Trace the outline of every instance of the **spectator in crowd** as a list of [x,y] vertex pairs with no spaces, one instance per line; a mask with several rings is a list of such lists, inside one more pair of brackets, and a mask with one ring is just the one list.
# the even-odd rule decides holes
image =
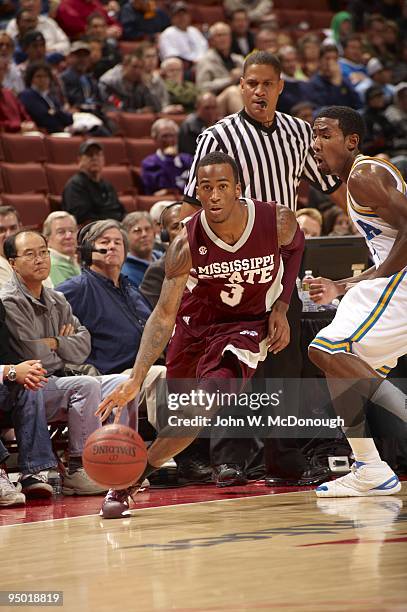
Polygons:
[[355,33],[348,36],[343,43],[343,56],[339,58],[339,65],[343,76],[349,79],[351,83],[355,86],[361,81],[367,78],[367,70],[365,65],[363,62],[363,48],[360,34]]
[[173,120],[162,118],[156,120],[152,126],[151,133],[151,137],[155,140],[157,147],[156,152],[148,156],[142,161],[141,170],[141,178],[143,183],[144,191],[147,195],[153,195],[162,196],[171,194],[178,195],[183,192],[192,162],[192,158],[189,154],[183,153],[179,153],[177,144],[179,130],[178,126]]
[[108,25],[107,33],[109,37],[119,39],[122,33],[122,28],[120,24],[115,18],[110,16],[104,4],[98,0],[65,0],[59,3],[56,15],[56,20],[60,26],[70,39],[77,39],[86,33],[87,19],[90,15],[96,12],[104,16]]
[[303,208],[296,211],[297,222],[304,233],[306,238],[315,237],[321,236],[322,230],[323,219],[321,213],[317,209],[313,208]]
[[184,71],[182,59],[172,57],[163,61],[161,65],[161,72],[166,89],[169,101],[172,107],[177,109],[177,112],[190,112],[194,109],[198,91],[195,84],[190,81],[184,79]]
[[366,127],[366,134],[360,150],[366,155],[374,156],[380,153],[387,153],[391,155],[394,149],[394,139],[396,135],[396,128],[390,123],[385,114],[386,100],[382,88],[378,85],[374,85],[366,91],[366,104],[362,112],[362,114]]
[[0,130],[13,133],[24,132],[35,130],[36,127],[23,105],[12,91],[3,87],[3,80],[8,69],[9,60],[3,57],[0,57]]
[[[66,34],[58,25],[55,20],[44,14],[40,14],[41,10],[41,0],[19,0],[20,11],[24,11],[31,15],[32,23],[31,29],[41,32],[45,38],[47,51],[48,53],[55,52],[61,53],[65,55],[69,52],[70,44],[69,40]],[[6,31],[11,37],[15,39],[18,33],[18,17],[9,21]]]
[[107,136],[111,135],[110,127],[107,119],[102,111],[102,101],[100,97],[97,82],[90,70],[91,59],[90,56],[90,47],[86,42],[78,41],[72,45],[68,59],[69,67],[62,73],[61,77],[68,103],[77,111],[89,113],[95,116],[101,121],[103,125],[97,122],[92,125],[92,119],[88,125],[94,135],[101,136]]
[[129,279],[134,286],[138,288],[142,281],[145,273],[150,264],[160,258],[162,252],[154,250],[155,233],[154,222],[148,212],[144,211],[138,211],[127,214],[123,221],[123,228],[127,232],[128,240],[128,252],[122,271]]
[[90,45],[92,41],[99,41],[101,44],[101,58],[92,66],[92,72],[96,79],[98,79],[108,70],[112,68],[117,64],[121,62],[121,56],[116,39],[108,36],[108,29],[106,17],[100,13],[96,12],[89,15],[87,19],[86,39]]
[[160,55],[162,60],[172,57],[177,57],[181,59],[189,65],[194,64],[201,59],[207,50],[208,46],[207,42],[202,32],[195,27],[190,25],[191,19],[189,9],[187,4],[183,2],[174,2],[171,8],[171,25],[164,30],[160,36],[159,41],[159,45]]
[[393,149],[395,154],[407,156],[407,82],[399,82],[394,88],[394,103],[387,107],[384,113],[387,119],[393,127],[395,131],[395,136],[393,142]]
[[355,86],[356,90],[362,101],[364,103],[367,90],[376,84],[382,88],[385,98],[387,104],[391,102],[394,94],[394,87],[391,83],[392,77],[392,73],[391,69],[377,58],[371,58],[368,62],[366,67],[368,78],[364,79]]
[[272,53],[277,53],[279,48],[278,40],[278,36],[277,32],[273,29],[267,26],[261,26],[257,31],[255,35],[255,49],[261,51],[268,51]]
[[385,28],[384,36],[386,48],[388,52],[391,56],[391,62],[395,59],[398,54],[399,48],[399,30],[398,26],[396,22],[391,20],[387,20]]
[[136,40],[157,34],[162,31],[170,25],[170,21],[166,12],[157,6],[155,0],[128,0],[122,6],[120,13],[120,19],[123,29],[123,40]]
[[331,23],[331,34],[329,38],[338,49],[341,55],[343,51],[343,46],[344,42],[349,35],[353,33],[353,25],[352,16],[350,12],[346,11],[340,11],[333,16]]
[[135,52],[124,56],[122,64],[119,64],[105,73],[101,78],[99,82],[99,88],[101,97],[104,102],[114,109],[130,112],[134,111],[143,113],[150,112],[160,112],[161,108],[161,101],[155,97],[143,82],[143,62],[137,52]]
[[25,72],[29,64],[40,61],[45,62],[46,60],[46,44],[45,39],[42,33],[34,30],[29,30],[20,41],[20,46],[26,57],[26,60],[20,63],[18,67],[23,78],[25,78]]
[[271,14],[273,6],[272,0],[224,0],[223,5],[226,13],[229,17],[233,12],[239,8],[244,8],[247,12],[250,23],[256,25],[260,24],[262,21],[267,19]]
[[26,498],[46,498],[51,496],[53,491],[52,486],[47,482],[46,471],[57,467],[57,461],[52,448],[47,425],[43,393],[41,388],[46,382],[45,372],[39,360],[29,360],[13,365],[2,365],[13,363],[14,359],[10,351],[7,327],[4,322],[5,315],[4,306],[0,302],[0,335],[1,339],[0,374],[0,422],[7,418],[7,424],[13,424],[18,450],[18,468],[21,473],[17,486],[11,483],[7,475],[5,463],[9,455],[0,439],[0,507],[6,507],[25,504]]
[[247,12],[244,8],[238,8],[230,15],[230,22],[232,34],[232,41],[231,52],[241,55],[244,57],[250,53],[255,48],[255,38],[253,33],[250,29],[250,23]]
[[[81,274],[61,284],[58,288],[65,296],[71,305],[73,312],[85,324],[91,335],[92,345],[88,362],[92,364],[102,373],[118,373],[132,367],[137,354],[144,326],[151,312],[149,304],[121,271],[128,248],[127,235],[118,222],[111,219],[94,223],[86,234],[86,242],[92,249],[106,249],[107,253],[93,252],[83,263]],[[85,240],[81,241],[79,246],[83,246]]]
[[11,278],[13,272],[11,267],[4,255],[3,245],[7,237],[17,232],[21,227],[21,222],[17,210],[11,206],[0,206],[0,287]]
[[161,104],[160,112],[165,113],[182,113],[183,109],[182,105],[170,102],[170,97],[164,80],[158,69],[159,62],[158,51],[155,45],[144,41],[136,51],[143,63],[143,82],[152,94]]
[[18,64],[24,62],[27,58],[20,45],[20,41],[24,38],[25,34],[30,31],[35,30],[36,17],[29,11],[23,9],[19,9],[16,16],[16,20],[17,32],[14,38],[15,44],[14,57],[14,61]]
[[3,87],[12,90],[15,95],[18,95],[24,88],[24,82],[20,71],[15,64],[13,60],[14,42],[10,36],[4,31],[0,31],[0,59],[7,59],[7,68],[3,80]]
[[210,27],[208,34],[211,47],[197,63],[196,70],[196,85],[202,91],[209,91],[217,95],[220,112],[222,116],[239,111],[242,107],[242,99],[239,84],[242,75],[242,71],[244,60],[243,56],[231,53],[231,47],[232,39],[230,26],[222,22],[217,22]]
[[314,103],[318,109],[323,106],[336,105],[349,106],[356,109],[361,108],[361,101],[352,84],[347,78],[342,76],[338,60],[338,52],[335,46],[331,45],[326,45],[321,47],[320,65],[319,72],[312,77],[309,81],[304,84],[304,98]]
[[[407,81],[407,37],[400,42],[398,55],[393,66],[393,83],[398,83],[403,81]],[[407,7],[407,1],[406,4]]]
[[199,135],[208,127],[214,124],[219,118],[219,111],[216,96],[210,92],[206,92],[199,95],[196,102],[196,109],[194,113],[190,114],[180,126],[178,140],[178,148],[181,153],[187,153],[193,156],[196,149],[196,142]]
[[331,236],[339,236],[350,235],[353,233],[350,226],[349,219],[347,215],[342,209],[337,206],[333,206],[323,212],[323,225],[322,223],[323,230],[321,234]]
[[[141,292],[154,309],[158,301],[165,276],[165,252],[160,258],[149,265],[145,273],[139,288]],[[182,228],[180,214],[182,202],[175,202],[167,206],[163,211],[160,218],[162,231],[161,236],[168,245],[172,243],[175,238]]]
[[311,124],[313,123],[313,116],[315,107],[312,103],[307,101],[303,101],[298,103],[291,108],[289,114],[302,120],[306,121]]
[[104,165],[104,157],[103,148],[97,140],[87,140],[79,146],[79,172],[72,176],[65,186],[62,198],[62,208],[73,215],[79,225],[92,221],[103,219],[115,219],[120,221],[124,216],[124,209],[112,184],[101,177]]
[[[21,360],[31,356],[40,359],[48,377],[45,405],[48,419],[54,421],[56,416],[65,417],[68,412],[70,443],[69,472],[65,475],[62,492],[67,495],[80,494],[99,494],[104,489],[90,480],[82,466],[81,458],[84,444],[88,436],[101,425],[94,413],[101,399],[123,381],[123,376],[96,377],[67,375],[68,369],[82,369],[91,349],[90,334],[77,318],[72,315],[72,310],[62,293],[43,287],[42,281],[49,276],[50,262],[46,239],[41,233],[30,230],[21,231],[7,239],[4,246],[5,254],[14,271],[13,278],[0,290],[6,313],[6,323],[9,330],[11,346]],[[131,417],[134,424],[137,414],[137,402],[129,402],[125,422]]]
[[300,60],[303,73],[308,79],[317,73],[320,65],[320,54],[321,42],[317,35],[313,34],[307,34],[299,40],[297,47],[299,52]]
[[39,128],[43,129],[49,133],[62,132],[73,123],[73,117],[71,113],[65,111],[61,105],[60,101],[55,97],[51,91],[51,86],[53,79],[53,74],[51,68],[46,62],[38,61],[30,64],[27,68],[25,76],[26,89],[19,96],[20,100],[31,118]]
[[385,37],[386,21],[382,15],[377,14],[373,14],[368,16],[365,22],[364,33],[364,47],[369,56],[378,58],[381,62],[385,63],[393,59],[386,47]]
[[277,108],[280,112],[289,113],[291,108],[300,100],[304,99],[305,96],[303,83],[305,78],[299,66],[297,50],[291,46],[285,46],[280,48],[278,54],[282,68],[282,72],[281,76],[284,80],[284,88],[279,98]]
[[53,284],[55,286],[72,277],[80,274],[80,268],[77,257],[77,241],[76,237],[78,228],[75,217],[69,213],[62,211],[54,211],[48,215],[43,224],[43,233],[47,240],[50,252],[51,269],[50,273],[50,277]]

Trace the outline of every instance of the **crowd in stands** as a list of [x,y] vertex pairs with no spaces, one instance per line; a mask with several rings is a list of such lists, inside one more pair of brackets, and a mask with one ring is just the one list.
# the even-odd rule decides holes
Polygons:
[[[42,471],[51,468],[47,423],[63,418],[69,423],[71,456],[64,487],[65,493],[99,494],[100,490],[88,480],[79,460],[84,437],[100,425],[93,413],[99,401],[133,363],[145,323],[157,300],[164,274],[165,249],[179,230],[179,204],[191,165],[197,136],[219,119],[243,108],[239,84],[245,57],[254,50],[268,50],[279,56],[285,85],[276,109],[310,123],[317,109],[332,104],[350,106],[362,113],[368,129],[362,152],[389,160],[407,177],[407,3],[394,0],[325,0],[320,7],[290,9],[278,0],[235,0],[190,2],[143,0],[66,0],[60,1],[22,0],[3,3],[0,9],[0,142],[11,134],[43,139],[45,156],[32,160],[39,163],[56,161],[49,155],[51,138],[75,142],[62,191],[42,190],[56,195],[34,222],[28,222],[18,204],[10,207],[7,192],[14,192],[8,181],[0,198],[0,298],[6,311],[1,324],[14,358],[4,350],[0,363],[22,363],[38,359],[51,377],[47,389],[63,390],[65,404],[56,406],[56,398],[37,387],[23,397],[28,410],[43,411],[42,431],[36,434],[44,445],[44,460],[28,466],[26,458],[32,450],[25,447],[21,461],[23,495],[48,495],[50,488]],[[306,236],[334,236],[354,233],[346,214],[327,197],[304,185],[300,190],[298,221]],[[129,172],[131,187],[120,192],[108,177],[108,167],[121,165]],[[158,365],[144,385],[149,422],[156,422],[149,396],[165,369]],[[0,504],[22,499],[19,490],[7,487],[0,467]],[[121,160],[107,160],[107,139],[114,138],[126,153]],[[81,409],[74,391],[82,383],[89,421],[77,424]],[[77,252],[77,229],[92,221],[96,222],[83,240],[82,267]],[[154,218],[145,210],[165,197],[165,201]],[[19,233],[23,225],[35,225],[44,233]],[[129,133],[127,126],[139,114],[138,134]],[[112,256],[108,262],[96,251],[112,247]],[[18,418],[12,417],[17,439],[22,439]],[[31,269],[37,256],[44,262],[38,273]],[[0,160],[0,180],[9,171]],[[8,158],[5,149],[5,166],[19,162]],[[165,229],[166,239],[161,241],[159,231]],[[195,480],[208,471],[192,474]],[[103,373],[102,383],[93,375]],[[22,184],[19,193],[30,192]]]

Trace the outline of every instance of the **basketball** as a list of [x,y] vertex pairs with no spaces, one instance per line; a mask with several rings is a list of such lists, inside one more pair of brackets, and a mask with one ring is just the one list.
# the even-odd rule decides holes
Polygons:
[[108,488],[123,489],[135,483],[143,472],[147,462],[147,450],[143,441],[137,432],[129,427],[117,424],[110,424],[95,431],[87,439],[83,453],[83,466],[90,478],[97,483]]

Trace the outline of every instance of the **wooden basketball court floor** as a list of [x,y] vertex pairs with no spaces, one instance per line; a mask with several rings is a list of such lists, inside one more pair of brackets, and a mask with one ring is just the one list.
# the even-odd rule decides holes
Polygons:
[[[131,518],[106,522],[93,513],[100,504],[101,498],[88,499],[91,515],[13,524],[4,519],[0,528],[1,563],[0,578],[1,590],[64,591],[63,610],[100,612],[131,611],[219,612],[268,610],[297,611],[407,611],[407,482],[403,482],[401,493],[393,496],[345,499],[318,499],[312,490],[276,494],[273,490],[244,497],[238,495],[228,499],[134,509]],[[12,509],[1,509],[1,518]],[[163,493],[150,491],[149,498]],[[69,503],[80,504],[81,497]],[[27,610],[41,610],[28,605]],[[15,521],[19,521],[16,507]]]

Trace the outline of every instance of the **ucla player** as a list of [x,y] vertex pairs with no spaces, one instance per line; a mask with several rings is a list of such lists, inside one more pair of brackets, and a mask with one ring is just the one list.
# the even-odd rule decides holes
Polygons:
[[[362,407],[364,400],[369,399],[393,413],[400,419],[400,431],[406,431],[407,414],[404,394],[383,377],[396,365],[398,357],[407,353],[407,209],[406,186],[398,170],[388,162],[360,154],[358,147],[363,138],[364,128],[362,119],[356,111],[346,107],[328,107],[320,111],[314,122],[313,131],[313,148],[320,171],[326,174],[338,175],[347,185],[349,214],[358,230],[365,237],[375,265],[358,277],[335,281],[317,277],[310,285],[310,295],[317,304],[326,304],[339,295],[344,295],[333,322],[320,331],[309,347],[309,355],[313,362],[324,371],[336,401],[345,400],[355,413]],[[386,495],[398,492],[401,486],[397,477],[387,464],[382,462],[372,438],[348,437],[356,430],[352,422],[351,429],[346,432],[355,457],[355,462],[350,473],[334,481],[323,484],[316,489],[317,496],[324,497]]]
[[[254,374],[259,361],[265,359],[268,350],[276,354],[289,344],[290,332],[286,314],[300,265],[305,237],[298,227],[294,213],[284,206],[242,198],[236,162],[224,152],[212,152],[200,160],[197,166],[197,193],[203,209],[195,213],[169,248],[166,258],[166,276],[159,300],[146,326],[131,378],[108,396],[100,406],[98,413],[104,421],[116,406],[116,422],[128,399],[136,396],[150,367],[159,357],[169,341],[166,364],[168,379],[192,379],[198,382],[198,388],[216,390],[219,379],[226,379],[230,385],[236,384],[236,379],[248,380]],[[190,444],[199,433],[199,429],[185,428],[184,437],[176,437],[172,428],[167,425],[149,449],[147,467],[140,481]],[[129,496],[139,488],[135,486],[121,491],[109,490],[100,513],[104,518],[120,518],[129,514]]]

